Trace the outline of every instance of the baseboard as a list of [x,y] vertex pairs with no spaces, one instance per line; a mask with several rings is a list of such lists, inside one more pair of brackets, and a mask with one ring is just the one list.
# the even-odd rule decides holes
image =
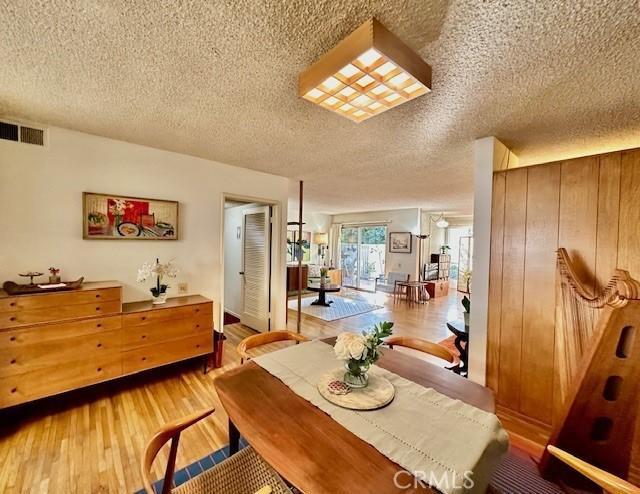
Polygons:
[[513,442],[533,453],[541,452],[544,448],[548,440],[551,433],[551,425],[546,424],[503,406],[497,404],[496,409],[496,413],[504,426],[513,438]]
[[240,316],[232,311],[227,310],[225,309],[223,317],[223,325],[234,324],[240,322]]

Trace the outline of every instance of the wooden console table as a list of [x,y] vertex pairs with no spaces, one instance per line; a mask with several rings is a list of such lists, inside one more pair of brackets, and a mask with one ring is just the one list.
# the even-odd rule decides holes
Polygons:
[[213,353],[213,302],[199,295],[169,299],[165,305],[153,306],[150,301],[122,304],[122,285],[116,282],[85,283],[79,290],[11,296],[0,290],[0,408],[4,408],[189,358]]

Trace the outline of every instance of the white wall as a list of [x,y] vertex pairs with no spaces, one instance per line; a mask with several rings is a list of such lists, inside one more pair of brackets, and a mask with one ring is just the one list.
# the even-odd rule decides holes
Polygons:
[[[420,209],[416,208],[410,209],[342,214],[333,216],[333,223],[351,223],[372,222],[389,221],[387,228],[388,233],[395,232],[410,232],[414,235],[420,232]],[[390,253],[388,247],[388,242],[387,240],[386,259],[386,272],[401,272],[411,274],[411,279],[416,279],[417,275],[417,255],[418,257],[416,238],[412,236],[412,254]]]
[[[178,282],[188,282],[188,293],[199,293],[214,300],[219,311],[222,292],[221,226],[224,192],[281,202],[283,220],[287,217],[288,179],[193,157],[52,127],[46,148],[0,140],[0,226],[2,242],[0,253],[0,280],[19,280],[18,273],[27,270],[46,271],[49,266],[61,267],[63,279],[72,279],[83,276],[88,280],[119,280],[125,284],[124,299],[130,301],[149,299],[149,283],[136,284],[136,270],[145,260],[174,258],[180,273],[169,290],[170,296],[176,295]],[[180,201],[180,239],[176,241],[112,240],[82,240],[82,194],[83,190]],[[280,246],[278,262],[274,264],[275,284],[282,289],[277,291],[274,316],[276,327],[285,327],[285,283],[286,221],[282,220],[279,229]]]
[[472,296],[472,307],[470,319],[469,379],[484,385],[486,380],[486,366],[488,310],[491,227],[491,214],[493,175],[494,170],[503,169],[505,163],[513,163],[517,165],[517,158],[510,150],[494,137],[486,137],[475,141],[474,146],[475,167],[474,172],[474,203],[473,228],[474,238],[473,261]]

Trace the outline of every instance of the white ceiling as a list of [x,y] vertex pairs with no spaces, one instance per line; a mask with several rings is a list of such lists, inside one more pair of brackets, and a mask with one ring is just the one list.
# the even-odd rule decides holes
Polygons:
[[[319,0],[297,1],[249,0],[193,1],[66,0],[21,2],[0,0],[0,114],[74,129],[305,180],[307,210],[332,213],[420,206],[430,210],[469,212],[472,204],[473,139],[496,134],[527,163],[640,145],[640,4],[639,0],[537,1]],[[371,15],[377,17],[433,66],[433,92],[358,125],[298,98],[297,75]]]

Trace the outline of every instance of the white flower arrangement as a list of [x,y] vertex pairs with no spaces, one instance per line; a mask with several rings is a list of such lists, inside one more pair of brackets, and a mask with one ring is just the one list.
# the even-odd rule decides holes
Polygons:
[[161,294],[166,292],[168,285],[161,282],[167,278],[175,278],[179,272],[173,262],[173,259],[165,263],[160,263],[157,258],[155,264],[153,264],[146,262],[138,269],[137,278],[137,282],[143,282],[155,275],[156,279],[156,286],[150,289],[154,297],[159,297]]
[[389,322],[381,322],[369,331],[364,331],[360,334],[348,332],[338,335],[334,348],[334,353],[338,359],[348,361],[354,361],[354,363],[369,365],[375,363],[379,358],[381,354],[379,347],[383,342],[383,338],[390,336],[392,332],[393,323]]

